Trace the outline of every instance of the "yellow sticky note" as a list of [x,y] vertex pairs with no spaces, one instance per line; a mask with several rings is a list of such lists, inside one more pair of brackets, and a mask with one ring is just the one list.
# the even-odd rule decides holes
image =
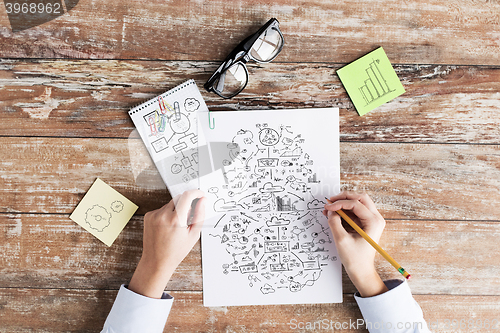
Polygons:
[[339,77],[360,116],[362,116],[377,107],[403,94],[405,91],[384,50],[380,47],[374,51],[343,67],[337,71]]
[[133,203],[117,191],[98,178],[94,183],[73,212],[69,218],[75,222],[100,240],[108,246],[111,246],[120,233],[139,207]]

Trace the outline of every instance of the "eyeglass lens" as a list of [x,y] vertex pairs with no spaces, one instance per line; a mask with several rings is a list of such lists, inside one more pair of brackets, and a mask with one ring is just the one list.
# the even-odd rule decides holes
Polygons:
[[280,50],[283,42],[283,40],[279,32],[276,29],[272,28],[268,29],[262,34],[259,37],[253,45],[250,51],[251,57],[258,61],[264,62],[272,60],[277,54]]
[[245,86],[248,79],[248,74],[242,63],[236,63],[221,74],[219,78],[215,84],[215,88],[222,96],[229,97],[234,95],[241,91]]

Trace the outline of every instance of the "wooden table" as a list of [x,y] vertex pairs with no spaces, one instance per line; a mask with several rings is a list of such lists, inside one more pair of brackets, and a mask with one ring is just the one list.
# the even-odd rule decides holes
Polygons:
[[[282,53],[270,64],[249,63],[250,83],[238,97],[227,101],[201,91],[211,110],[234,110],[325,107],[340,107],[341,157],[341,181],[345,188],[368,191],[388,221],[381,243],[415,277],[409,284],[434,332],[488,332],[477,325],[500,320],[500,266],[498,256],[500,232],[500,4],[496,1],[377,0],[313,1],[80,1],[74,9],[53,21],[13,34],[4,8],[0,9],[0,332],[99,332],[121,284],[128,282],[140,257],[142,245],[142,215],[161,206],[171,198],[165,189],[136,185],[128,150],[128,138],[134,128],[126,110],[192,77],[200,88],[227,53],[244,38],[273,16],[279,19],[286,43]],[[176,299],[164,332],[289,332],[291,319],[306,323],[325,319],[340,322],[362,318],[352,295],[355,289],[344,274],[344,300],[343,304],[203,308],[202,283],[199,243],[177,270],[167,288]],[[337,69],[378,47],[383,45],[407,93],[359,118],[336,74]],[[141,207],[110,249],[67,218],[98,176]],[[379,255],[375,261],[384,278],[400,277]],[[454,319],[463,325],[453,329],[449,327]],[[347,328],[346,332],[365,332]]]

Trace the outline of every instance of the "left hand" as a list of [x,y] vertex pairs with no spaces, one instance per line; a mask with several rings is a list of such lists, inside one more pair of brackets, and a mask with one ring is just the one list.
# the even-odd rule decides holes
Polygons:
[[[130,290],[148,297],[160,298],[173,272],[191,250],[198,240],[204,220],[204,201],[203,192],[198,190],[192,190],[183,193],[180,197],[175,198],[161,208],[147,213],[144,217],[144,231],[142,256],[129,285]],[[194,199],[198,199],[193,212],[192,205]]]

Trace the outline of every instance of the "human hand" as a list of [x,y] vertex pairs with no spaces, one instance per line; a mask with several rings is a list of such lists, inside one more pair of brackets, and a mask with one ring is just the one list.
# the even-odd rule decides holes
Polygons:
[[335,212],[341,209],[371,237],[375,242],[379,241],[386,223],[384,219],[378,211],[374,203],[366,193],[344,192],[330,198],[331,204],[326,204],[323,214],[328,217],[328,221],[341,260],[349,277],[360,293],[362,297],[367,297],[376,295],[388,291],[375,269],[374,262],[376,250],[351,227],[349,231],[344,228],[340,216]]
[[[139,263],[128,287],[132,291],[151,298],[160,298],[172,274],[179,264],[187,255],[198,240],[204,220],[204,201],[203,192],[198,190],[185,191],[181,196],[173,199],[161,208],[144,214],[143,252]],[[194,199],[198,199],[194,208],[192,208]]]

